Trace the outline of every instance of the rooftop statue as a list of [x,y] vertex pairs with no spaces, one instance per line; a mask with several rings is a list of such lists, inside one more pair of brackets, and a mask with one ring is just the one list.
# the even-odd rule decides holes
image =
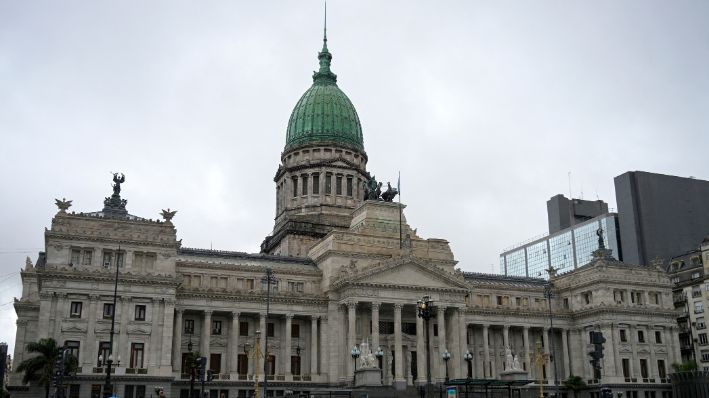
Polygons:
[[113,180],[114,184],[112,184],[113,190],[113,194],[116,195],[120,195],[121,189],[120,184],[125,182],[125,178],[124,174],[120,173],[120,177],[118,177],[119,173],[113,173]]
[[121,198],[120,194],[121,190],[121,184],[125,182],[125,176],[121,173],[113,173],[113,185],[112,183],[113,193],[110,197],[106,197],[104,201],[104,207],[102,211],[105,216],[122,218],[128,215],[126,208],[127,200]]
[[169,207],[167,210],[163,209],[160,214],[164,218],[165,222],[170,222],[177,212],[178,211],[171,211]]
[[381,200],[381,189],[382,183],[378,183],[374,174],[365,184],[365,200]]
[[381,195],[383,200],[386,202],[392,202],[394,198],[398,193],[398,189],[396,188],[391,187],[390,183],[388,181],[387,186],[387,190]]
[[56,205],[59,209],[61,213],[65,213],[72,205],[72,200],[66,200],[66,198],[62,198],[61,200],[57,199],[55,199],[55,203]]

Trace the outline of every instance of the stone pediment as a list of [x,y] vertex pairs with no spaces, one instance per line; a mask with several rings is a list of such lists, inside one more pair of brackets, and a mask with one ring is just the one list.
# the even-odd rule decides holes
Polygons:
[[429,264],[420,259],[413,257],[400,257],[390,261],[361,270],[344,266],[333,286],[336,289],[342,287],[354,285],[371,285],[436,289],[469,289],[463,278],[461,273],[452,274],[435,265]]

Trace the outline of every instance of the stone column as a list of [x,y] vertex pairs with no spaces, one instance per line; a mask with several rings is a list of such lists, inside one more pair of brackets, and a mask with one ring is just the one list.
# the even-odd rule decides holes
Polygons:
[[431,359],[435,361],[441,365],[439,368],[439,378],[444,381],[445,377],[445,365],[442,359],[442,354],[447,348],[445,318],[446,307],[442,306],[438,306],[436,310],[438,329],[438,343],[439,349],[438,356]]
[[[263,356],[261,359],[255,361],[256,364],[260,361],[258,373],[263,375],[264,366],[263,365],[267,357],[266,348],[266,343],[267,325],[266,312],[258,314],[260,315],[259,323],[260,337],[260,349]],[[256,373],[255,369],[253,373]]]
[[[323,374],[328,375],[329,363],[329,352],[327,349],[329,343],[328,328],[328,316],[322,316],[320,319],[320,346],[318,351],[320,358],[320,373]],[[330,374],[331,380],[335,380],[336,374]]]
[[[503,325],[503,345],[505,349],[509,348],[511,349],[509,342],[509,325]],[[503,370],[510,370],[506,368],[506,360],[501,362],[503,363],[503,367],[502,365]]]
[[489,339],[489,324],[483,324],[483,345],[484,353],[483,374],[484,378],[493,378],[490,372],[490,362]]
[[[603,362],[604,369],[602,371],[604,376],[607,375],[615,378],[617,375],[615,361],[616,354],[619,350],[618,343],[613,335],[612,324],[601,325],[601,331],[606,339]],[[634,348],[633,352],[637,352]]]
[[[144,362],[144,368],[155,367],[160,367],[160,353],[162,337],[163,319],[159,316],[160,312],[160,307],[161,301],[157,298],[153,298],[152,302],[153,306],[149,311],[146,304],[146,319],[150,319],[152,324],[151,329],[150,342],[148,347],[149,357],[149,361]],[[149,315],[147,312],[150,311]]]
[[[132,302],[132,297],[121,297],[117,303],[117,307],[121,302],[120,325],[120,332],[119,345],[118,349],[113,351],[118,353],[116,359],[124,363],[124,367],[128,368],[130,365],[130,349],[127,332],[127,327],[129,320],[129,308]],[[121,351],[124,354],[121,358]],[[117,311],[115,307],[113,311]]]
[[96,366],[96,359],[94,354],[97,352],[98,346],[96,340],[95,328],[96,322],[96,308],[99,297],[98,295],[90,295],[89,298],[88,320],[87,333],[86,348],[81,351],[88,352],[88,355],[83,355],[84,359],[82,362],[84,367],[91,368]]
[[173,346],[172,351],[173,355],[172,362],[173,372],[179,373],[182,371],[181,366],[181,346],[183,326],[183,309],[179,308],[175,308],[175,317],[173,339]]
[[291,359],[291,344],[292,322],[293,314],[285,314],[285,338],[284,349],[285,353],[284,357],[285,361],[285,374],[287,379],[292,378]]
[[530,357],[529,348],[529,326],[525,326],[522,330],[522,341],[524,345],[524,360],[527,365],[527,374],[530,376],[527,378],[531,379],[532,373],[534,366]]
[[[583,329],[579,329],[578,334],[578,340],[581,348],[581,352],[585,353],[591,350],[588,349],[587,336],[587,331]],[[585,380],[590,380],[594,378],[594,371],[589,361],[590,360],[584,360],[580,362],[582,362],[583,368],[583,376]],[[584,357],[588,358],[588,356]]]
[[209,369],[210,357],[210,350],[211,328],[212,321],[211,320],[212,314],[212,310],[206,310],[203,312],[202,329],[200,339],[200,355],[207,358],[207,363],[205,369]]
[[571,362],[570,369],[572,374],[580,376],[585,379],[585,375],[583,367],[581,362],[586,362],[588,357],[587,354],[580,343],[580,340],[578,336],[581,332],[577,329],[573,329],[569,331],[571,340],[569,342],[569,351],[575,353],[575,360]]
[[[635,362],[639,362],[639,358],[637,355],[637,332],[636,325],[631,324],[629,328],[629,340],[630,338],[632,352],[630,358],[630,365],[631,378],[639,378],[639,371],[637,367],[640,366]],[[605,358],[608,350],[604,350],[604,362],[606,361]],[[610,345],[607,342],[605,345],[606,346]]]
[[239,321],[240,313],[236,311],[232,311],[232,321],[229,330],[229,332],[227,366],[227,372],[236,376],[231,380],[237,380],[238,366],[239,344]]
[[[417,384],[426,384],[426,353],[424,333],[424,322],[423,318],[416,316],[416,339],[417,361]],[[385,367],[386,363],[383,363],[383,367]]]
[[[468,367],[467,362],[464,358],[464,354],[467,349],[468,351],[467,334],[467,323],[465,317],[464,308],[457,308],[458,319],[459,347],[459,363],[463,370],[460,375],[461,378],[467,377],[467,371]],[[475,352],[471,349],[471,353]]]
[[167,368],[171,367],[173,356],[179,357],[178,361],[181,361],[181,356],[178,347],[178,351],[172,351],[171,347],[173,343],[173,333],[180,329],[181,323],[176,330],[173,327],[174,313],[175,311],[173,299],[164,299],[163,314],[162,312],[163,319],[162,336],[160,352],[160,358],[157,360],[161,367]]
[[[653,330],[648,329],[648,334],[653,331],[653,335],[648,337],[650,344],[649,343],[650,351],[650,363],[648,366],[649,377],[655,379],[659,377],[659,373],[657,365],[656,352],[656,342]],[[655,380],[655,382],[659,382],[659,380]]]
[[[40,302],[38,322],[37,333],[37,338],[38,340],[42,338],[50,337],[49,334],[50,329],[49,325],[49,321],[52,311],[51,312],[53,297],[51,294],[45,293],[40,293]],[[69,316],[66,313],[65,316]]]
[[[546,354],[548,358],[550,353],[549,334],[550,329],[548,327],[544,327],[542,334],[542,339],[544,350],[545,356]],[[546,378],[549,382],[553,382],[554,377],[551,370],[552,365],[550,360],[544,365],[546,373]]]
[[379,342],[380,338],[379,331],[379,315],[380,303],[376,302],[371,303],[372,308],[371,312],[372,322],[372,351],[377,350],[380,344]]
[[567,331],[566,329],[560,329],[562,336],[562,354],[564,370],[562,374],[562,380],[566,379],[570,374],[570,362]]
[[404,377],[403,368],[402,338],[401,331],[401,316],[402,304],[396,303],[394,306],[394,320],[395,360],[395,376],[394,383],[399,388],[403,388],[406,381]]
[[[347,302],[348,316],[348,340],[347,353],[356,345],[356,310],[357,302]],[[354,366],[352,358],[348,355],[346,356],[348,365],[347,367],[348,371],[347,373],[347,377],[354,377]]]
[[459,313],[457,308],[453,308],[452,313],[450,317],[451,347],[449,350],[451,354],[450,367],[451,372],[450,377],[451,379],[463,377],[460,374],[464,364],[462,360],[464,351],[461,345],[459,327]]
[[310,374],[313,375],[318,373],[318,317],[312,314],[311,319],[311,338],[310,349],[311,347],[310,356]]

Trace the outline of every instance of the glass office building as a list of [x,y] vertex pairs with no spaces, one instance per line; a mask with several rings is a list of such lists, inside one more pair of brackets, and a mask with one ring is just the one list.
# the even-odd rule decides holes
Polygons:
[[607,213],[572,227],[518,246],[506,251],[500,255],[500,273],[509,276],[522,276],[548,278],[546,270],[551,266],[555,268],[558,273],[564,273],[585,265],[591,261],[593,251],[598,250],[598,239],[597,232],[599,228],[603,229],[605,247],[611,250],[614,258],[621,260],[617,213]]

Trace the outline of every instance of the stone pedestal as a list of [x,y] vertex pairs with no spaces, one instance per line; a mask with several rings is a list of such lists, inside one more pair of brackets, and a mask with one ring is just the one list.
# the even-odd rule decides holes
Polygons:
[[355,387],[369,387],[382,386],[382,377],[381,370],[377,368],[360,368],[355,371]]
[[524,370],[514,369],[512,370],[508,370],[500,373],[500,379],[504,381],[509,381],[528,380],[528,372]]

